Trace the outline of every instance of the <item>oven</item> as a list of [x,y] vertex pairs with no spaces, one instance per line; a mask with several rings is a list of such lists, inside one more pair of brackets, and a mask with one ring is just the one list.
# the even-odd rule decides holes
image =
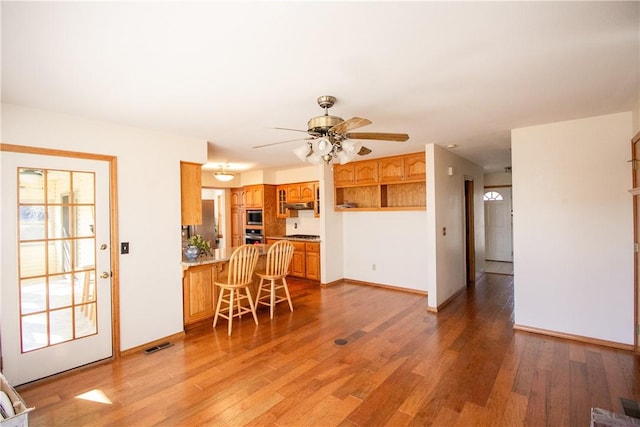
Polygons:
[[264,237],[261,229],[246,229],[245,232],[245,244],[260,244],[264,243]]

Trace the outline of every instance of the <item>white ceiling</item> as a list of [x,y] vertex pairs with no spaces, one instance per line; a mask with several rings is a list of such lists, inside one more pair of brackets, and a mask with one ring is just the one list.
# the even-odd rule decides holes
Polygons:
[[2,2],[2,101],[209,140],[209,160],[214,163],[229,163],[240,168],[263,168],[301,165],[291,151],[302,142],[290,142],[257,150],[250,147],[306,136],[301,133],[272,129],[278,127],[305,129],[308,118],[322,114],[315,100],[320,95],[334,95],[338,101],[329,113],[346,119],[358,115],[374,123],[357,131],[409,133],[411,139],[403,144],[379,141],[365,141],[376,157],[424,150],[424,144],[457,145],[456,152],[494,172],[510,164],[510,129],[520,127],[631,110],[640,95],[640,19],[638,2],[203,2]]

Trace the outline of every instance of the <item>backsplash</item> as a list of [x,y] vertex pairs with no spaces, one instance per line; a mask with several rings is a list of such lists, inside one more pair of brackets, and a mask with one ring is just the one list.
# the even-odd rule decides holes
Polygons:
[[298,213],[298,217],[294,218],[286,218],[286,234],[289,235],[295,234],[316,235],[320,235],[320,218],[314,218],[314,214],[313,210],[300,210]]

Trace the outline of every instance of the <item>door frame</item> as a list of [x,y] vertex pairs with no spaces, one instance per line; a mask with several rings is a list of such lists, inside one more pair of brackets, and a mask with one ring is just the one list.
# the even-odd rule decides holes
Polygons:
[[[119,272],[118,231],[117,186],[117,157],[113,156],[54,149],[0,143],[0,151],[28,154],[95,160],[108,162],[109,166],[109,206],[110,232],[111,278],[112,348],[112,353],[111,360],[116,360],[120,358],[120,330],[119,323],[120,319],[119,310]],[[2,369],[2,356],[0,352],[0,369]],[[1,336],[0,338],[0,349],[1,347]]]
[[464,205],[465,219],[465,266],[466,286],[469,287],[475,284],[475,246],[474,201],[474,189],[475,187],[473,177],[464,176]]
[[640,287],[639,283],[640,279],[640,271],[639,260],[640,254],[639,249],[640,241],[640,213],[637,205],[640,202],[636,199],[640,196],[640,178],[638,177],[640,165],[640,159],[637,158],[640,156],[640,149],[636,150],[636,145],[640,143],[640,131],[631,139],[632,171],[633,216],[634,264],[634,323],[633,327],[634,339],[634,352],[640,355]]

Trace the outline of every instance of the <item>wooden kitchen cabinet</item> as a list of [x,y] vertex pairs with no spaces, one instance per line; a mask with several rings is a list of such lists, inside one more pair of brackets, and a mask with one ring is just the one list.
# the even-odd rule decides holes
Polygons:
[[334,185],[338,187],[349,185],[353,185],[355,182],[355,167],[354,163],[349,163],[344,165],[335,164],[333,165],[334,177]]
[[305,278],[313,280],[320,280],[320,244],[316,242],[306,242],[305,245]]
[[290,274],[291,276],[304,278],[306,273],[305,265],[306,261],[305,252],[305,242],[293,241],[292,242],[295,248],[295,250],[291,261],[290,268]]
[[286,218],[290,217],[288,209],[285,208],[284,205],[287,201],[287,195],[288,185],[281,185],[276,187],[276,193],[277,203],[276,218]]
[[244,238],[246,218],[246,210],[242,207],[235,207],[231,209],[231,246],[236,247],[244,244]]
[[264,190],[263,185],[253,185],[244,187],[245,195],[245,208],[262,208],[263,204]]
[[211,263],[206,265],[192,266],[185,271],[183,281],[183,306],[184,310],[183,315],[184,325],[189,325],[208,318],[212,318],[215,313],[215,303],[214,270]]
[[[353,167],[353,181],[348,180],[350,170],[342,168],[349,165],[334,166],[335,211],[418,210],[426,210],[426,162],[424,153],[415,153],[406,155],[396,156],[352,163]],[[345,207],[348,203],[350,207]]]
[[185,162],[180,162],[181,194],[181,223],[183,226],[190,225],[195,225],[202,224],[202,208],[201,183],[202,177],[200,164]]
[[234,207],[244,207],[245,203],[245,192],[244,188],[239,187],[241,188],[232,188],[230,191],[231,206]]
[[310,202],[314,201],[315,196],[314,191],[314,182],[307,182],[305,183],[288,184],[287,189],[287,202],[290,203],[306,202]]

